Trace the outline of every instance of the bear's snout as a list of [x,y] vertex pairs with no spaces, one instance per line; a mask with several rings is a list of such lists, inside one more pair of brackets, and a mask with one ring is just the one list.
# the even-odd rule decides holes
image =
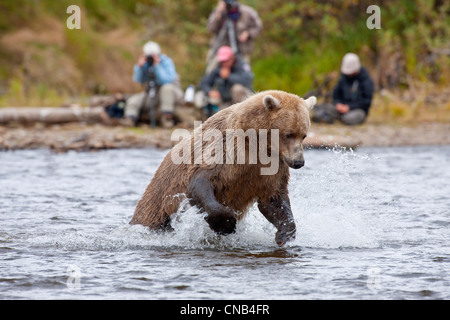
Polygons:
[[304,166],[305,162],[302,158],[301,160],[294,160],[292,167],[294,169],[298,169]]
[[286,164],[291,168],[296,169],[298,169],[304,166],[305,162],[303,154],[303,149],[301,144],[297,144],[286,150],[287,151],[283,153],[283,159]]
[[283,159],[286,164],[291,168],[296,169],[298,169],[304,166],[305,165],[305,161],[303,157],[304,156],[294,159],[286,158],[286,157]]

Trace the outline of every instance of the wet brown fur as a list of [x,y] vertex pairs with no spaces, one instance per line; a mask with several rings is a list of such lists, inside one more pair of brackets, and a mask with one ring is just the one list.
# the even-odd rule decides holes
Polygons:
[[[211,128],[220,130],[225,138],[226,129],[241,129],[245,131],[249,129],[280,129],[280,150],[279,171],[274,175],[261,175],[260,170],[263,165],[259,163],[255,164],[174,164],[171,158],[171,151],[166,156],[138,203],[130,223],[144,225],[153,229],[166,227],[170,221],[169,217],[177,211],[180,203],[186,196],[186,192],[193,176],[200,170],[208,170],[215,197],[218,202],[238,212],[238,219],[242,218],[250,206],[257,201],[268,205],[272,198],[288,193],[289,168],[287,162],[292,155],[295,141],[301,143],[309,128],[310,123],[308,111],[305,101],[297,96],[280,91],[265,91],[253,95],[244,101],[219,112],[204,122],[201,128],[203,132]],[[279,100],[279,105],[268,110],[263,102],[263,97],[270,95]],[[197,127],[190,139],[184,139],[178,144],[194,144],[194,135],[199,132]],[[287,133],[295,135],[294,143],[284,138]],[[206,148],[207,142],[196,144],[194,148]],[[194,152],[191,148],[191,163],[194,163]],[[235,150],[235,158],[240,150]],[[225,145],[225,141],[219,143]]]

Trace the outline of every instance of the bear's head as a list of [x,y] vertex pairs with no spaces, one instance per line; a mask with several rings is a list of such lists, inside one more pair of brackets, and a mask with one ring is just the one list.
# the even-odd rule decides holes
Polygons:
[[262,98],[262,101],[269,120],[270,131],[278,130],[279,140],[279,155],[281,160],[290,167],[296,169],[303,167],[305,163],[303,153],[303,141],[306,137],[310,126],[310,122],[309,111],[313,108],[316,103],[316,97],[311,97],[306,100],[295,95],[279,91],[267,92]]

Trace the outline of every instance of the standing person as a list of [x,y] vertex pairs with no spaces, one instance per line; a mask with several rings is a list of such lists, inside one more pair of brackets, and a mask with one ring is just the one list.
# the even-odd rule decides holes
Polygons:
[[[217,53],[217,59],[220,65],[209,74],[203,77],[200,85],[201,91],[199,91],[202,96],[207,97],[206,99],[197,98],[198,103],[196,107],[205,107],[205,105],[211,105],[219,107],[221,109],[225,108],[235,103],[242,101],[247,97],[252,94],[252,89],[253,75],[248,64],[242,61],[236,56],[231,47],[225,46],[221,46]],[[201,102],[206,100],[206,104]]]
[[[210,73],[217,64],[215,56],[217,49],[222,46],[230,46],[235,52],[240,54],[242,60],[250,65],[250,57],[254,47],[254,42],[260,33],[263,27],[262,22],[257,12],[249,6],[241,4],[235,0],[220,0],[214,10],[209,17],[207,26],[209,31],[213,34],[210,44],[210,49],[208,54],[206,74]],[[230,32],[227,27],[233,25],[234,37]],[[229,25],[227,21],[233,22]],[[234,46],[235,42],[236,48]]]
[[358,56],[353,53],[347,53],[343,58],[341,66],[341,76],[333,91],[333,104],[324,104],[316,105],[313,111],[312,121],[316,122],[333,123],[336,119],[347,125],[356,125],[364,123],[368,115],[372,100],[374,87],[373,82],[367,70],[362,67]]
[[154,117],[157,117],[161,124],[165,128],[171,128],[174,124],[174,114],[176,104],[182,100],[183,94],[175,66],[171,58],[161,52],[160,46],[156,42],[148,41],[143,48],[143,52],[134,68],[133,80],[144,85],[145,91],[131,96],[127,101],[124,113],[125,119],[123,119],[122,124],[132,126],[137,124],[141,115],[145,113],[149,114],[152,101],[148,94],[148,85],[153,77],[156,84],[156,94],[153,102],[156,108]]

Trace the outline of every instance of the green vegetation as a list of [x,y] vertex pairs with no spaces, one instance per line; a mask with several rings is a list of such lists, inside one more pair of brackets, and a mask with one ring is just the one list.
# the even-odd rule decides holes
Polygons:
[[[150,39],[160,42],[164,52],[174,59],[184,87],[192,83],[197,84],[203,73],[210,35],[206,28],[207,19],[217,2],[209,0],[39,0],[0,0],[0,105],[47,104],[59,104],[67,99],[99,93],[132,92],[140,88],[131,82],[132,66],[144,42]],[[301,0],[293,1],[275,0],[269,1],[241,0],[256,9],[263,20],[264,29],[257,41],[251,65],[255,74],[254,90],[279,89],[303,95],[312,90],[330,75],[336,81],[342,56],[347,52],[357,52],[375,80],[378,89],[386,88],[400,96],[404,90],[414,90],[416,101],[426,105],[429,93],[437,94],[450,83],[450,2],[439,0],[395,0],[381,2],[381,29],[368,29],[365,24],[370,14],[366,13],[367,7],[374,2],[370,0]],[[73,4],[80,5],[82,13],[82,30],[68,30],[65,25],[67,17],[66,8]],[[404,99],[389,99],[390,104],[395,104],[388,116],[403,118],[418,114],[413,110],[404,110]],[[448,100],[443,103],[446,113],[448,109]],[[379,98],[377,102],[386,103],[385,98]]]

